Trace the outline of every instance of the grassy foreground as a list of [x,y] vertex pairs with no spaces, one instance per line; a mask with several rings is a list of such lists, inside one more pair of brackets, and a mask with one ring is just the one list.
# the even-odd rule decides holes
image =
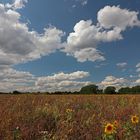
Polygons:
[[139,121],[140,113],[140,95],[0,95],[0,140],[140,140],[140,119]]

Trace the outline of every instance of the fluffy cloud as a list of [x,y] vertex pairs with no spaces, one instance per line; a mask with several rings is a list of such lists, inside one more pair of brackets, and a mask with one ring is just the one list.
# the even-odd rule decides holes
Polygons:
[[11,8],[17,10],[15,9],[20,9],[24,7],[26,5],[24,4],[28,2],[28,0],[15,0],[14,3],[11,4],[7,3],[6,6],[7,8]]
[[140,72],[140,68],[139,66],[136,70],[136,72]]
[[136,86],[137,85],[140,85],[140,79],[139,79],[135,81]]
[[123,78],[119,78],[112,76],[108,76],[106,77],[105,78],[100,84],[99,82],[99,86],[102,88],[104,88],[108,86],[116,86],[114,87],[119,88],[125,86],[129,84],[129,81],[127,79]]
[[137,77],[140,77],[140,76],[137,76],[135,77],[139,79],[134,80],[132,84],[134,85],[132,86],[135,86],[140,85],[140,78]]
[[43,77],[38,79],[38,82],[41,83],[43,82],[44,84],[44,80],[46,83],[46,81],[50,82],[48,81],[57,81],[58,82],[64,80],[68,80],[66,79],[72,80],[81,79],[89,76],[89,73],[87,72],[82,71],[78,71],[76,72],[75,72],[68,74],[61,72],[57,74],[52,75],[54,76]]
[[98,49],[92,48],[86,48],[79,51],[77,51],[74,53],[74,57],[77,58],[78,61],[80,62],[84,62],[88,60],[91,61],[97,61],[95,60],[102,61],[106,59],[101,55],[100,51],[96,50]]
[[73,29],[74,31],[70,33],[67,39],[67,44],[64,50],[62,50],[68,54],[66,55],[70,55],[76,58],[78,61],[83,62],[88,60],[89,61],[101,61],[105,60],[104,56],[102,54],[98,49],[98,45],[102,42],[110,42],[118,40],[123,39],[122,33],[127,27],[140,26],[140,22],[138,19],[138,12],[132,11],[130,11],[126,9],[122,9],[118,6],[105,6],[103,9],[99,10],[98,14],[97,15],[97,23],[95,26],[91,20],[82,20],[77,23],[76,24]]
[[136,66],[136,68],[140,67],[140,63],[139,62]]
[[7,92],[15,90],[23,90],[21,89],[25,88],[29,86],[33,86],[35,83],[36,78],[32,74],[28,72],[18,71],[11,68],[6,68],[8,69],[1,69],[0,74],[0,87],[1,91]]
[[140,72],[140,64],[139,62],[136,66],[136,72]]
[[14,8],[17,9],[23,8],[24,7],[24,3],[25,3],[29,2],[26,0],[15,0],[14,4]]
[[81,21],[77,23],[74,27],[74,32],[70,33],[67,39],[67,45],[65,48],[64,52],[68,53],[67,54],[67,55],[71,55],[75,57],[78,61],[83,62],[88,60],[91,61],[97,61],[95,60],[102,61],[106,59],[102,56],[102,54],[97,48],[98,44],[101,42],[108,42],[117,40],[122,39],[122,37],[119,29],[116,29],[108,31],[101,31],[103,30],[99,27],[94,25],[91,20],[86,20],[88,21],[81,20]]
[[39,58],[44,55],[47,55],[54,52],[58,49],[59,49],[64,46],[61,42],[61,38],[64,34],[63,32],[55,27],[51,26],[49,28],[45,28],[43,34],[40,34],[35,31],[30,31],[26,23],[24,23],[20,22],[21,15],[17,12],[16,11],[11,9],[7,9],[4,5],[0,4],[0,52],[0,64],[3,65],[12,65],[16,64],[21,63]]
[[140,77],[139,79],[140,75],[140,64],[139,62],[136,66],[136,71],[138,73],[134,76],[135,80],[134,82],[133,80],[133,85],[135,86],[136,85],[140,85]]
[[[138,13],[134,11],[129,11],[125,9],[121,9],[118,7],[113,6],[111,7],[107,6],[102,9],[98,12],[98,18],[99,22],[95,26],[91,20],[82,20],[75,25],[72,33],[69,33],[69,36],[67,37],[67,41],[63,43],[61,40],[64,35],[64,32],[52,26],[44,29],[44,33],[40,34],[35,31],[30,31],[27,24],[20,22],[21,16],[18,12],[11,8],[7,8],[7,6],[0,4],[0,53],[1,55],[0,64],[5,65],[12,65],[29,61],[37,59],[44,55],[48,55],[60,49],[68,55],[75,57],[78,61],[82,62],[87,61],[101,61],[105,60],[105,58],[98,48],[98,45],[102,42],[109,42],[118,40],[123,39],[122,33],[122,26],[117,24],[113,26],[110,22],[108,23],[104,23],[105,18],[108,18],[108,12],[106,12],[108,8],[113,9],[119,9],[122,14],[124,10],[124,16],[129,15],[128,21],[132,21],[128,24],[124,24],[122,25],[130,26],[139,25],[139,22],[137,16]],[[24,4],[28,0],[15,0],[14,5],[20,5]],[[8,61],[8,58],[12,58]],[[103,20],[101,20],[102,18],[103,16]]]
[[76,0],[78,1],[82,4],[80,5],[84,5],[83,6],[87,4],[88,2],[88,0]]
[[98,17],[97,15],[98,21],[102,27],[107,28],[105,29],[109,29],[113,27],[113,28],[115,27],[116,28],[120,28],[121,30],[125,30],[127,27],[140,26],[140,21],[138,19],[138,12],[127,10],[129,9],[122,9],[118,6],[106,6],[98,12]]
[[52,92],[57,91],[76,91],[80,90],[81,87],[87,85],[92,82],[86,81],[80,81],[82,78],[82,80],[90,75],[88,74],[90,73],[82,71],[78,71],[71,73],[63,73],[63,72],[49,76],[37,77],[28,72],[18,71],[11,68],[7,68],[0,71],[0,87],[1,91],[6,92],[12,91],[15,90],[26,92],[27,91],[48,91]]
[[38,90],[41,91],[47,91],[51,92],[60,91],[79,91],[81,88],[82,87],[91,83],[92,82],[86,82],[72,81],[64,80],[66,81],[61,81],[58,83],[54,82],[56,83],[52,83],[50,82],[40,86],[37,86]]
[[125,62],[120,62],[122,63],[118,63],[116,64],[118,68],[124,69],[127,65],[127,63]]
[[85,78],[90,75],[88,74],[90,73],[82,71],[78,71],[76,72],[75,72],[67,74],[62,72],[57,74],[52,75],[54,76],[39,77],[36,82],[36,88],[37,86],[38,90],[45,91],[45,90],[53,92],[51,91],[74,91],[78,90],[83,86],[88,84],[92,82],[85,81],[87,82],[82,82],[78,80],[81,79]]

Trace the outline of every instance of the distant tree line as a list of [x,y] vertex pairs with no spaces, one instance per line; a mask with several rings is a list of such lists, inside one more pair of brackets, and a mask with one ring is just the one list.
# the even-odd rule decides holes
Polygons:
[[118,93],[129,94],[133,93],[138,94],[140,94],[140,86],[135,86],[133,87],[124,87],[118,90]]
[[124,87],[120,88],[117,92],[116,90],[116,87],[112,86],[110,86],[106,87],[103,91],[103,89],[99,89],[98,86],[94,85],[89,85],[81,88],[80,93],[85,94],[93,94],[91,93],[96,94],[140,94],[140,86],[128,87]]
[[[16,90],[11,93],[11,92],[8,94],[14,94],[12,95],[21,94],[25,94],[29,93],[36,94],[41,94],[54,95],[69,94],[140,94],[140,86],[128,87],[123,87],[118,90],[115,89],[117,88],[113,86],[109,86],[104,89],[98,89],[100,88],[96,85],[93,84],[89,85],[82,87],[80,91],[73,91],[75,92],[66,91],[60,92],[62,91],[48,92],[28,92],[24,93]],[[1,91],[0,94],[3,94]]]

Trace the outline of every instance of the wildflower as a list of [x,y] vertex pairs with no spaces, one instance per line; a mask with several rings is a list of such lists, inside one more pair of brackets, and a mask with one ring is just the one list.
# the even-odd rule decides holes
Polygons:
[[20,127],[18,125],[13,131],[13,136],[14,140],[19,140],[21,138],[21,134]]
[[115,132],[115,128],[113,124],[109,123],[105,126],[105,133],[108,134],[113,134]]
[[139,121],[139,117],[135,115],[131,117],[131,120],[133,124],[137,124]]
[[114,126],[117,127],[119,126],[119,124],[117,120],[116,119],[113,123]]
[[74,111],[71,109],[66,109],[66,113],[72,113]]
[[19,130],[20,130],[20,127],[18,126],[14,129]]
[[43,134],[45,134],[43,135],[48,134],[48,131],[41,131],[38,133]]

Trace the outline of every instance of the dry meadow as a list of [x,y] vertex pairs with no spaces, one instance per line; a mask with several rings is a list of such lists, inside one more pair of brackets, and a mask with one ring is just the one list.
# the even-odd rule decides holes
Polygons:
[[[24,94],[22,95],[0,95],[0,140],[140,140],[140,124],[139,120],[140,114],[140,95],[48,95],[40,94],[36,95],[32,94]],[[108,128],[110,124],[113,128]],[[136,117],[133,121],[133,117]]]

